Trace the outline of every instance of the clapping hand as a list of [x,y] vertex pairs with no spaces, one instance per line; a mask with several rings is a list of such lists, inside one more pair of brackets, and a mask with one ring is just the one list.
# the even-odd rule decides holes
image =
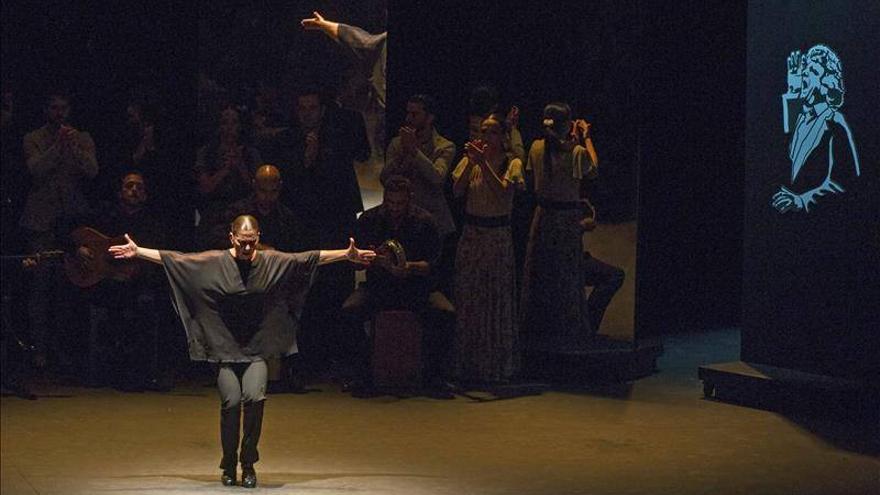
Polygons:
[[317,133],[313,131],[309,131],[305,137],[305,149],[304,154],[305,162],[305,166],[308,167],[312,166],[318,157],[319,149],[319,137]]
[[518,124],[519,120],[520,112],[519,108],[516,106],[512,106],[507,114],[506,118],[505,118],[508,129],[514,129],[518,128]]
[[70,152],[74,151],[76,143],[77,132],[75,128],[63,124],[58,130],[56,139],[64,152]]
[[589,139],[591,126],[592,125],[583,119],[577,119],[573,122],[572,131],[573,135],[575,139],[579,144],[584,142]]
[[143,128],[141,144],[145,150],[149,151],[153,151],[155,149],[154,130],[154,125],[148,125]]
[[476,140],[465,143],[465,152],[469,162],[476,165],[485,161],[485,156],[486,144],[481,140]]
[[415,152],[417,148],[417,144],[416,129],[407,126],[405,126],[400,128],[399,133],[401,146],[405,154],[411,154]]
[[242,159],[242,146],[234,146],[226,151],[223,156],[223,161],[224,167],[231,169],[237,168]]

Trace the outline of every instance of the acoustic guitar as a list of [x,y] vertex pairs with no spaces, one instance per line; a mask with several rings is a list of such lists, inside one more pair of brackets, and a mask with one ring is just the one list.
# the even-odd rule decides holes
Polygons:
[[143,262],[139,260],[116,260],[108,252],[108,248],[113,245],[126,244],[127,240],[123,236],[112,238],[108,237],[96,230],[88,227],[79,227],[70,234],[75,246],[88,248],[91,253],[91,258],[84,258],[75,254],[65,256],[64,263],[64,270],[71,283],[81,288],[87,288],[95,285],[105,279],[120,281],[128,281],[136,277],[142,269]]

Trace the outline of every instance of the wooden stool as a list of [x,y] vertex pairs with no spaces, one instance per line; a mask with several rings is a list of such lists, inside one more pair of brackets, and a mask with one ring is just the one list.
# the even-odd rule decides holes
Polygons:
[[422,329],[417,313],[405,310],[386,310],[375,314],[372,323],[372,354],[371,358],[373,385],[379,388],[398,388],[415,389],[421,387],[421,361]]

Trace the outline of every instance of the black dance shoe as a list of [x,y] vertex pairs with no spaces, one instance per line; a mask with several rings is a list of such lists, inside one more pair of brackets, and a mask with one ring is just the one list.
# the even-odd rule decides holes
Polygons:
[[245,488],[255,488],[257,484],[257,479],[255,471],[252,467],[242,467],[242,481],[241,486]]
[[224,470],[221,476],[221,482],[223,486],[236,486],[236,474],[235,470],[229,471]]

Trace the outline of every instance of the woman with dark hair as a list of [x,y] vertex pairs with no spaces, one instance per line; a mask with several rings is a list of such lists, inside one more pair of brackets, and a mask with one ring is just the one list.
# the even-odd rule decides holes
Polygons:
[[534,141],[530,149],[526,169],[533,171],[535,193],[537,205],[532,222],[524,267],[522,297],[522,322],[524,335],[531,345],[545,346],[570,345],[577,343],[586,343],[595,331],[590,325],[584,291],[585,281],[582,267],[583,253],[581,220],[583,216],[583,203],[580,199],[580,184],[582,179],[594,176],[596,172],[597,158],[588,134],[590,126],[583,121],[572,122],[570,107],[564,103],[549,103],[543,111],[544,138]]
[[509,134],[504,117],[494,114],[482,120],[480,132],[482,139],[468,142],[465,146],[466,154],[453,172],[454,192],[457,197],[466,196],[465,203],[464,227],[458,244],[455,263],[455,297],[457,309],[457,329],[455,349],[455,376],[464,382],[471,383],[503,382],[511,378],[516,368],[515,349],[518,331],[517,321],[515,260],[510,221],[515,190],[524,188],[521,159],[508,157]]

